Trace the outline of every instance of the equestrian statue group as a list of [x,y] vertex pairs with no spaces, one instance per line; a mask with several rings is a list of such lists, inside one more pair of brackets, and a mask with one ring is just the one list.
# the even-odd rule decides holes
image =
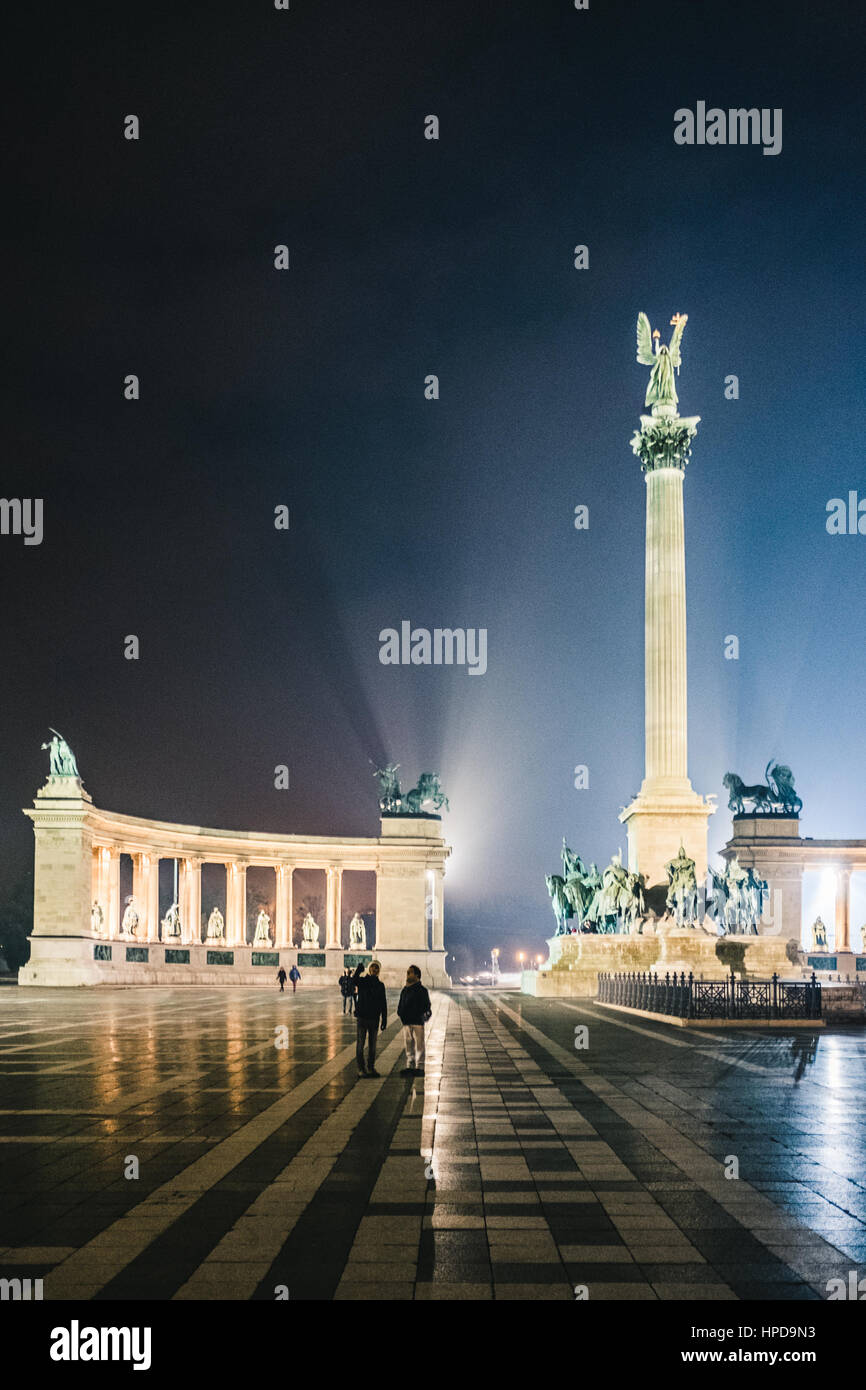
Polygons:
[[[752,867],[743,868],[734,855],[719,872],[710,868],[706,882],[698,883],[695,864],[681,844],[678,854],[665,867],[668,884],[648,889],[643,874],[625,869],[620,850],[602,872],[595,863],[586,864],[563,840],[562,873],[545,876],[559,935],[578,932],[604,934],[640,934],[660,920],[679,927],[701,926],[708,917],[717,934],[736,935],[757,934],[769,885],[757,877]],[[748,785],[734,773],[726,773],[722,781],[729,794],[729,808],[736,816],[797,816],[802,808],[790,768],[770,760],[762,784]],[[747,812],[745,803],[751,802],[753,810]]]
[[580,932],[602,934],[643,934],[646,927],[662,918],[679,927],[699,926],[708,915],[718,934],[757,934],[768,883],[757,878],[752,868],[743,869],[734,856],[721,873],[710,870],[708,884],[698,884],[695,862],[681,845],[676,857],[666,865],[667,887],[652,891],[660,900],[651,906],[643,874],[626,870],[619,851],[602,873],[593,862],[587,867],[578,854],[572,853],[564,839],[562,851],[563,874],[546,875],[546,882],[557,924],[556,935]]

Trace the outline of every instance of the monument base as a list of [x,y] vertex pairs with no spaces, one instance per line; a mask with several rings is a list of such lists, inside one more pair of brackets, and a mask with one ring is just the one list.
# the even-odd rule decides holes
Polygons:
[[653,969],[659,953],[660,944],[657,935],[606,935],[578,933],[553,937],[548,941],[549,959],[539,971],[523,971],[521,986],[522,992],[540,997],[575,997],[594,998],[598,991],[598,973],[606,971],[639,971]]
[[693,790],[687,779],[683,779],[681,786],[668,788],[659,786],[658,779],[654,782],[645,781],[638,795],[618,818],[627,827],[629,872],[643,872],[647,887],[668,882],[664,866],[675,858],[682,843],[690,859],[694,859],[696,876],[699,883],[705,879],[707,871],[707,833],[709,817],[717,808]]
[[804,973],[796,941],[789,942],[778,936],[761,936],[709,935],[700,928],[674,928],[660,931],[660,953],[654,968],[657,974],[683,973],[706,979],[720,979],[728,977],[733,972],[737,978],[768,980],[775,973],[781,978],[798,978]]
[[522,972],[521,992],[539,997],[597,997],[599,972],[651,971],[659,975],[680,973],[706,979],[724,979],[733,972],[737,978],[768,980],[775,973],[781,978],[802,978],[805,966],[795,941],[775,936],[716,936],[694,928],[665,927],[659,924],[655,931],[639,935],[568,934],[548,939],[549,959],[539,970]]
[[280,948],[261,945],[228,946],[223,943],[141,942],[128,939],[44,935],[30,937],[31,953],[29,962],[19,970],[18,985],[39,987],[220,985],[276,987],[276,975],[281,966],[288,972],[296,963],[302,977],[300,988],[325,987],[336,989],[344,970],[377,958],[382,964],[381,978],[388,989],[398,990],[404,986],[408,965],[415,964],[422,970],[422,983],[431,988],[450,988],[451,981],[445,970],[445,951],[374,948],[361,951],[319,947]]

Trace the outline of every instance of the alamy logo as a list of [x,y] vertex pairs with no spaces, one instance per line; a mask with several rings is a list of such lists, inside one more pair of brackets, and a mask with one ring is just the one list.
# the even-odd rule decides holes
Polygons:
[[413,628],[408,620],[402,620],[400,630],[389,628],[381,630],[379,636],[380,647],[379,659],[382,664],[421,665],[466,665],[470,675],[483,675],[487,668],[487,629],[477,629]]
[[826,505],[827,517],[825,525],[828,533],[832,535],[866,535],[866,498],[860,499],[856,490],[849,490],[847,502],[841,498],[830,499]]
[[38,1301],[43,1299],[43,1279],[39,1278],[31,1280],[30,1278],[17,1278],[0,1278],[0,1301],[27,1301],[34,1300]]
[[79,1321],[73,1318],[69,1327],[57,1326],[51,1332],[50,1358],[55,1361],[132,1361],[134,1370],[148,1370],[151,1365],[151,1327],[110,1327],[80,1326]]
[[726,111],[719,108],[708,108],[705,101],[697,101],[695,112],[688,108],[680,108],[674,114],[674,141],[681,145],[734,145],[763,144],[763,155],[778,155],[782,149],[782,108],[731,108]]
[[43,499],[2,498],[0,502],[0,534],[24,536],[24,545],[38,545],[42,543],[43,535]]

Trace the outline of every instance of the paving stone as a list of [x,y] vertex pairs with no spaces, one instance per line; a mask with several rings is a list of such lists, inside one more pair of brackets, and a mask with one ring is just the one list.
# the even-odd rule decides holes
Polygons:
[[[5,1097],[0,1120],[0,1269],[46,1277],[46,1297],[269,1299],[281,1283],[302,1300],[574,1300],[574,1284],[589,1284],[593,1300],[806,1300],[826,1297],[826,1281],[866,1262],[864,1043],[858,1032],[828,1029],[804,1073],[783,1032],[690,1036],[661,1024],[642,1031],[580,1005],[492,992],[477,996],[435,993],[424,1087],[403,1080],[399,1028],[393,1021],[380,1046],[380,1082],[357,1084],[351,1021],[340,1015],[340,1002],[311,992],[293,1001],[295,1046],[289,1056],[274,1051],[271,1032],[285,1002],[254,989],[196,994],[169,990],[56,992],[0,990],[0,1072]],[[593,1053],[574,1054],[574,1012],[593,1019]],[[64,1061],[52,1060],[39,1029],[61,1029]],[[134,1185],[122,1176],[126,1154],[138,1155],[142,1174]],[[729,1153],[739,1156],[742,1178],[728,1182],[722,1170]],[[112,1067],[105,1071],[106,1017],[112,1019]],[[149,1051],[141,1055],[141,1018],[147,1019]]]

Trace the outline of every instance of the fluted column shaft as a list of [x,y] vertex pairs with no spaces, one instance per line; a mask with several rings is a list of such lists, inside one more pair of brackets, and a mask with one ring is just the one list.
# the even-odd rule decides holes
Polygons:
[[835,921],[835,948],[837,952],[850,951],[850,885],[851,869],[843,868],[838,872],[836,886]]
[[342,868],[330,866],[327,870],[326,942],[326,948],[341,948],[341,922],[342,910],[341,901],[342,879]]
[[432,874],[432,948],[435,952],[444,950],[444,875],[442,869],[433,869]]
[[108,877],[106,919],[106,934],[111,940],[118,937],[120,926],[120,859],[121,851],[119,847],[113,845],[109,851]]
[[[144,851],[133,854],[133,894],[140,921],[139,930],[144,941],[151,942],[158,940],[158,882],[159,854]],[[143,932],[141,927],[143,921]]]
[[276,876],[275,939],[275,943],[278,948],[285,948],[292,945],[291,927],[293,903],[293,869],[291,865],[278,865],[275,870]]
[[246,938],[246,865],[234,862],[226,864],[226,941],[229,946],[237,946],[245,944]]
[[674,790],[679,785],[688,787],[685,555],[683,501],[683,470],[676,468],[659,468],[647,472],[645,603],[645,719],[646,783]]
[[181,862],[179,878],[179,908],[181,919],[182,942],[189,944],[201,942],[201,860],[185,857]]

